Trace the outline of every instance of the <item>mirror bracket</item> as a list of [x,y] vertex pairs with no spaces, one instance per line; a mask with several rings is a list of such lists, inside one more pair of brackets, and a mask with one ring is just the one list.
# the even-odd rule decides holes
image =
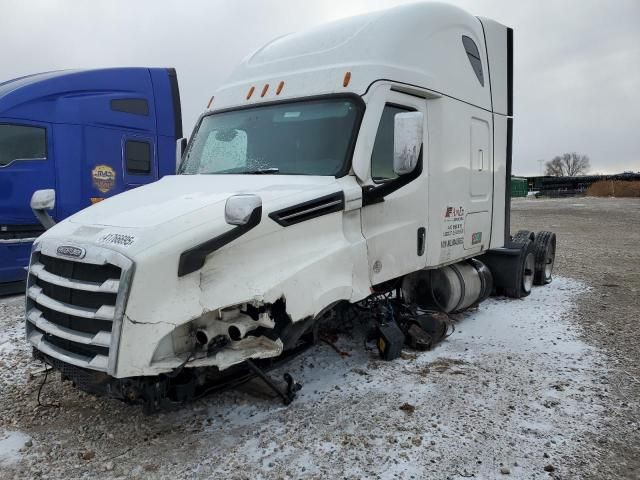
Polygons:
[[175,173],[177,174],[179,170],[187,145],[187,139],[183,137],[176,140],[176,166]]
[[47,210],[52,210],[55,206],[55,190],[51,189],[45,189],[43,190],[38,190],[34,192],[31,198],[30,205],[33,212],[37,219],[38,219],[45,229],[51,229],[55,224],[55,222]]

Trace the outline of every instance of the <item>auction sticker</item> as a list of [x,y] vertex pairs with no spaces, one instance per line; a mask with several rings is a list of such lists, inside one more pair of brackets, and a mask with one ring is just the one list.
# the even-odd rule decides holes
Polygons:
[[91,173],[93,185],[102,193],[106,193],[113,189],[114,185],[115,187],[116,174],[115,170],[111,167],[107,165],[98,165],[93,168]]

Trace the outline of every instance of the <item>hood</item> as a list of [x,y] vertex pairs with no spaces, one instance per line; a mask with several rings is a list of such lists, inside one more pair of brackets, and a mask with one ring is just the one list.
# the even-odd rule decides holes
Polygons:
[[279,200],[292,195],[307,193],[311,198],[317,194],[330,193],[338,188],[336,179],[332,177],[289,175],[180,175],[165,177],[157,182],[128,191],[105,200],[70,217],[69,222],[85,225],[131,228],[151,228],[200,211],[225,201],[229,196],[240,193],[250,193],[260,195],[264,209],[269,212]]

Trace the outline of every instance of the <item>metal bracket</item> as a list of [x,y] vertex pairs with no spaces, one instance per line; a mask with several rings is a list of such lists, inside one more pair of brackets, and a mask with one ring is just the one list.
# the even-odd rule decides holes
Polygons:
[[254,373],[264,381],[269,388],[270,388],[282,398],[284,405],[289,405],[296,397],[297,393],[302,387],[299,383],[295,382],[293,378],[289,373],[285,373],[283,377],[287,385],[286,391],[283,391],[272,379],[267,376],[265,372],[258,367],[252,360],[248,359],[245,362]]

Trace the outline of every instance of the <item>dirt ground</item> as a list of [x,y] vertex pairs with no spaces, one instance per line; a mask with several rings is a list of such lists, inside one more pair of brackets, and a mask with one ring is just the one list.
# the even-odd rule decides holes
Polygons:
[[274,400],[237,391],[211,396],[175,411],[147,417],[138,408],[84,394],[52,374],[43,388],[42,403],[56,406],[37,406],[36,397],[43,380],[42,365],[32,361],[23,334],[24,313],[21,297],[0,299],[0,478],[409,478],[420,479],[504,478],[609,479],[640,478],[640,335],[638,331],[640,276],[640,199],[579,198],[558,200],[520,200],[513,203],[512,228],[547,229],[558,233],[558,254],[553,284],[538,288],[525,300],[492,299],[457,319],[456,332],[431,352],[409,352],[394,362],[381,362],[373,350],[367,351],[357,330],[340,338],[336,346],[349,355],[341,356],[323,343],[296,358],[273,376],[288,370],[304,384],[299,399],[286,408]]
[[608,365],[607,389],[610,396],[610,408],[606,417],[606,437],[584,439],[592,444],[593,456],[599,467],[596,471],[584,471],[581,478],[640,478],[640,295],[640,198],[602,198],[586,197],[570,199],[544,199],[514,201],[512,207],[512,232],[524,227],[533,230],[550,229],[558,234],[558,255],[554,273],[581,280],[591,286],[592,290],[579,298],[575,308],[575,320],[587,343],[603,348],[609,358]]

